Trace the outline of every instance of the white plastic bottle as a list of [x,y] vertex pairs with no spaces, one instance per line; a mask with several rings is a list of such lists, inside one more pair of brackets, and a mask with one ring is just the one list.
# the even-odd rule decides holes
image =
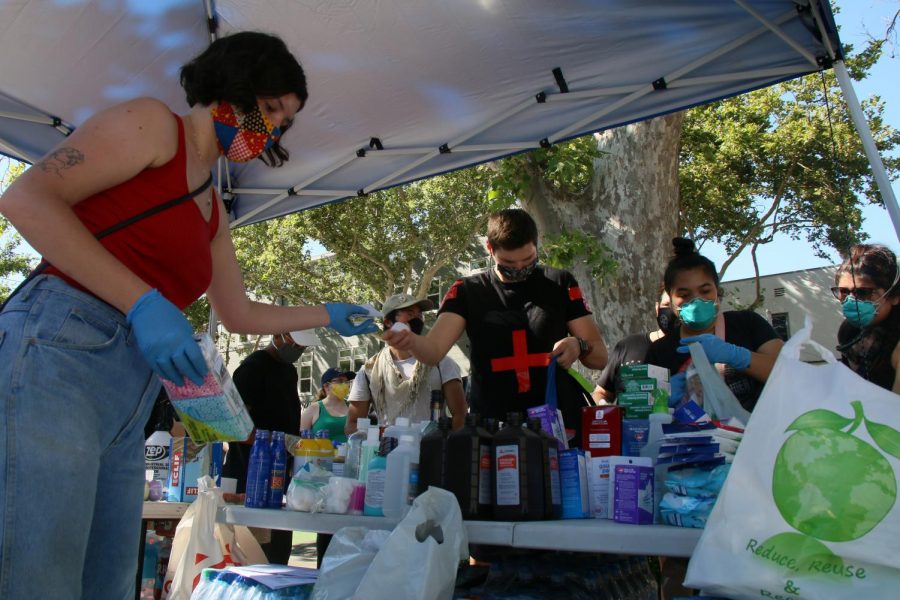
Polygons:
[[384,516],[392,518],[402,518],[411,504],[418,491],[418,476],[419,448],[415,436],[403,434],[400,438],[399,446],[388,454],[385,481],[383,504],[383,510]]
[[362,448],[362,443],[367,439],[367,432],[371,425],[370,419],[366,418],[357,418],[357,430],[347,438],[347,447],[344,471],[344,476],[353,479],[358,479],[361,462],[360,459]]

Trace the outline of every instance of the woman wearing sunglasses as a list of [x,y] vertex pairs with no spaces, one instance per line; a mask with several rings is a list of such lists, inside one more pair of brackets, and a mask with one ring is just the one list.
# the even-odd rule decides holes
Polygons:
[[848,258],[838,269],[835,279],[837,286],[830,288],[836,299],[841,302],[844,321],[839,328],[837,349],[841,352],[842,361],[862,377],[884,388],[900,393],[900,370],[896,367],[900,361],[900,305],[900,287],[897,280],[900,274],[894,253],[883,245],[858,244],[852,247]]

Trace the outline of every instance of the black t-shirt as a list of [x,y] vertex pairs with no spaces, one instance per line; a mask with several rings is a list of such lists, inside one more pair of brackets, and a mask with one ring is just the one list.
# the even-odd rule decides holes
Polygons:
[[[237,367],[232,378],[246,406],[256,428],[272,431],[280,431],[299,436],[301,406],[297,389],[298,375],[295,366],[281,361],[274,357],[266,350],[259,350],[252,353]],[[237,479],[237,493],[244,493],[247,469],[251,445],[231,441],[222,475]]]
[[[725,324],[725,341],[748,349],[755,352],[763,344],[778,337],[772,326],[760,315],[752,311],[727,311],[723,313]],[[690,354],[676,352],[681,340],[680,331],[670,333],[652,344],[646,357],[648,363],[668,368],[673,375],[684,370],[689,364]],[[764,386],[762,382],[730,367],[725,367],[724,380],[744,408],[748,411],[752,411]]]
[[601,374],[597,383],[614,398],[623,391],[623,385],[620,375],[620,367],[625,365],[646,363],[646,355],[652,343],[647,333],[628,335],[617,342],[610,353],[608,362]]
[[891,357],[900,337],[900,309],[894,308],[888,317],[880,323],[861,330],[845,320],[841,325],[838,332],[838,349],[841,353],[842,362],[862,377],[879,386],[889,390],[893,387],[895,372],[891,362]]
[[[526,408],[545,404],[548,359],[555,343],[569,335],[568,322],[591,314],[574,277],[566,271],[540,266],[524,282],[503,283],[492,269],[459,280],[448,290],[439,311],[458,314],[466,320],[466,330],[471,344],[469,401],[473,411],[487,417],[505,421],[509,412],[523,412]],[[567,427],[577,429],[580,424],[580,400],[582,396],[571,377],[560,370],[558,374],[559,406],[562,410]]]

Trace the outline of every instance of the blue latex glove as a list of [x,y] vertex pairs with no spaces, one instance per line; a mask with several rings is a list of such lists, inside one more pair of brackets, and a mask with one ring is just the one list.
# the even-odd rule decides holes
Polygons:
[[330,318],[329,324],[327,326],[333,329],[343,336],[352,336],[377,332],[379,327],[374,323],[374,319],[370,317],[355,325],[350,321],[350,317],[354,315],[366,315],[368,311],[359,305],[339,303],[326,303],[325,306]]
[[181,311],[155,289],[151,289],[139,298],[127,313],[127,321],[131,326],[141,351],[152,369],[160,376],[181,385],[186,377],[196,384],[201,386],[208,371],[208,367],[198,344],[193,338],[192,327]]
[[680,353],[690,353],[690,349],[686,345],[695,342],[700,343],[708,359],[713,363],[720,363],[728,365],[736,369],[745,369],[749,367],[751,362],[751,352],[747,349],[727,342],[712,334],[702,334],[702,335],[684,338],[680,340],[681,346],[676,350]]
[[670,387],[671,391],[668,402],[668,406],[671,408],[675,408],[683,399],[686,393],[686,373],[682,372],[672,376],[670,379]]

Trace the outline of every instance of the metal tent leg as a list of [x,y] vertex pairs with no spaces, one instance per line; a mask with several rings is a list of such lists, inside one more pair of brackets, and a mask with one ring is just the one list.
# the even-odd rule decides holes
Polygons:
[[896,233],[900,241],[900,210],[889,179],[854,89],[849,75],[843,61],[838,59],[833,65],[836,77],[841,88],[853,122],[861,138],[864,150],[873,171],[874,176],[885,206],[889,214]]

